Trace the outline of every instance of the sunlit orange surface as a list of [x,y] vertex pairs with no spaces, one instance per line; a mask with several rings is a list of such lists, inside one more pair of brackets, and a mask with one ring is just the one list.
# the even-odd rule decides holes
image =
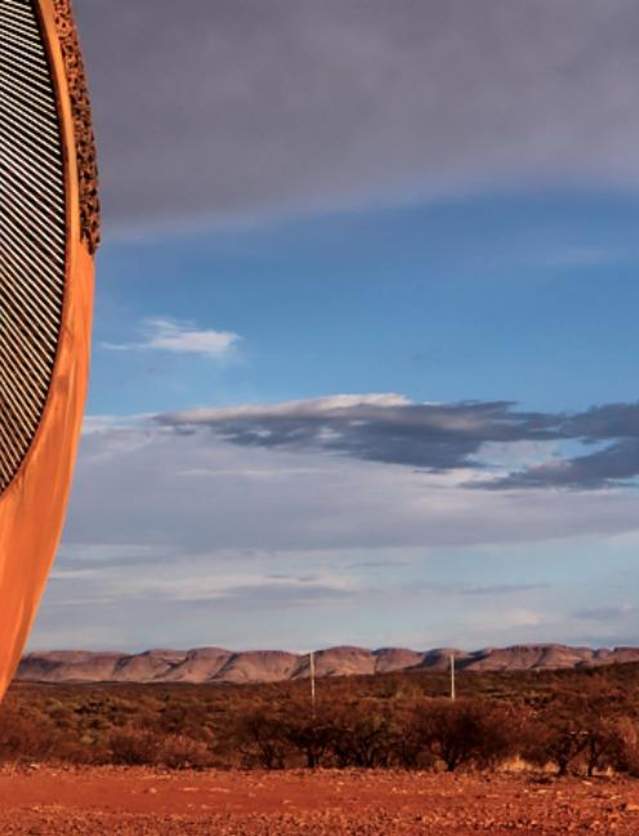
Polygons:
[[0,699],[4,693],[14,673],[29,634],[61,536],[76,454],[87,388],[94,279],[93,259],[81,238],[78,179],[73,122],[65,69],[55,24],[53,0],[39,0],[58,102],[65,161],[67,230],[65,297],[58,351],[45,409],[36,435],[18,473],[0,497]]

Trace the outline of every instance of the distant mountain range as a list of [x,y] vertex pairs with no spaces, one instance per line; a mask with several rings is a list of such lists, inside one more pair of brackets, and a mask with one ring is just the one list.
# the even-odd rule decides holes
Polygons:
[[[156,649],[136,654],[113,652],[68,651],[34,652],[23,657],[16,678],[22,681],[58,683],[65,682],[118,682],[253,683],[292,680],[309,676],[309,655],[277,651],[254,651],[234,652],[216,647],[203,647],[185,651]],[[487,648],[470,652],[441,648],[421,652],[402,648],[384,648],[372,650],[348,646],[335,647],[318,651],[315,655],[316,672],[318,677],[358,675],[410,670],[445,671],[448,667],[451,654],[455,654],[457,670],[484,672],[489,671],[513,671],[587,668],[616,663],[639,662],[639,647],[619,647],[612,649],[595,649],[554,644],[532,644],[498,648]]]

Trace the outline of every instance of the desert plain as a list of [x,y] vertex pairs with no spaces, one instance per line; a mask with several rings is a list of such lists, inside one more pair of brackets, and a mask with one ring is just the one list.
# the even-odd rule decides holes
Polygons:
[[238,771],[171,772],[145,768],[87,767],[61,769],[34,765],[0,771],[0,833],[5,834],[41,834],[45,836],[92,834],[172,835],[267,836],[298,834],[310,836],[400,834],[448,834],[454,836],[518,834],[609,833],[631,836],[639,832],[639,782],[625,778],[559,779],[541,775],[436,774],[390,770]]
[[639,664],[631,662],[581,668],[459,672],[457,700],[450,701],[448,673],[417,670],[359,676],[326,676],[317,680],[317,700],[313,710],[307,679],[250,684],[167,682],[15,682],[0,709],[0,835],[154,834],[242,836],[418,834],[449,836],[570,833],[639,834]]

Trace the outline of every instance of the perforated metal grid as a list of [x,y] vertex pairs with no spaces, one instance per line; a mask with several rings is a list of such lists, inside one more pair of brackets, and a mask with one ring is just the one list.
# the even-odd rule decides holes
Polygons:
[[0,494],[12,482],[36,435],[46,402],[56,356],[61,322],[65,283],[66,239],[65,179],[59,117],[48,57],[40,28],[37,12],[31,0],[0,0]]

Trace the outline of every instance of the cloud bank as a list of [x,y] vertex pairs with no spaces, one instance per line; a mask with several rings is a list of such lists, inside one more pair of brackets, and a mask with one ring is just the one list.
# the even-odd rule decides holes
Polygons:
[[[395,394],[362,396],[345,395],[272,405],[192,410],[156,416],[156,422],[183,434],[205,428],[222,440],[241,447],[288,450],[325,451],[367,461],[410,466],[437,473],[457,470],[487,472],[487,478],[467,483],[471,486],[495,490],[561,487],[579,489],[599,489],[625,483],[639,475],[639,403],[621,403],[594,407],[581,413],[549,413],[519,410],[509,401],[465,402],[450,404],[417,404]],[[540,455],[545,446],[547,460],[520,468],[512,461],[513,470],[506,473],[503,455],[510,448],[515,459],[522,444],[536,445]],[[560,451],[571,441],[582,448],[605,445],[591,452],[572,456]],[[494,445],[501,445],[502,461],[494,462]]]
[[503,0],[422,0],[270,0],[184,0],[180,4],[166,0],[76,0],[90,75],[100,144],[104,205],[112,229],[251,218],[289,212],[323,211],[465,194],[480,189],[543,184],[638,187],[639,177],[639,98],[636,38],[639,8],[633,0],[536,0],[518,4]]
[[[624,555],[636,553],[637,521],[635,492],[606,484],[595,490],[555,490],[554,485],[477,489],[478,483],[524,474],[565,455],[560,447],[578,430],[596,443],[608,444],[611,433],[635,433],[634,405],[610,405],[574,415],[553,415],[523,411],[508,403],[414,404],[398,394],[336,396],[313,400],[136,418],[92,417],[86,425],[65,538],[34,639],[34,646],[142,647],[211,643],[245,648],[248,643],[302,649],[313,643],[405,644],[422,647],[456,643],[503,644],[518,640],[631,641],[637,614],[625,609],[629,581]],[[466,613],[464,624],[451,625],[451,607]],[[558,562],[567,569],[569,595]],[[597,554],[604,542],[606,560]],[[413,438],[416,454],[407,455]]]

